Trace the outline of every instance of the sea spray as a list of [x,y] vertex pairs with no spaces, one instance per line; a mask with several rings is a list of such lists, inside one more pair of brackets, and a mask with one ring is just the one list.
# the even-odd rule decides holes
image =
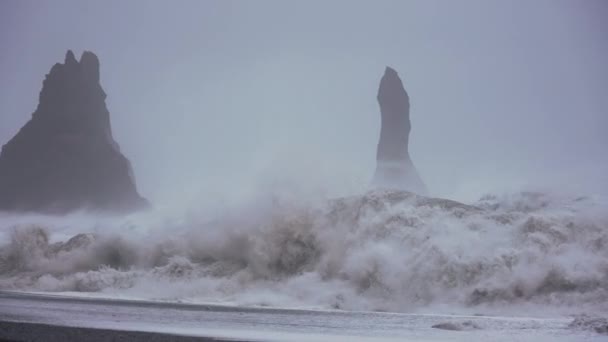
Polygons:
[[[240,204],[213,216],[198,217],[192,214],[175,219],[144,217],[98,221],[81,213],[75,221],[53,219],[47,224],[30,225],[22,218],[5,233],[0,250],[0,288],[13,290],[75,292],[111,297],[122,296],[160,300],[226,303],[230,304],[358,310],[418,311],[430,307],[447,307],[454,312],[483,310],[503,312],[529,306],[550,307],[570,313],[608,310],[608,205],[600,198],[571,197],[542,193],[521,193],[502,196],[486,196],[471,205],[448,200],[423,197],[400,191],[372,191],[365,194],[312,203],[270,196]],[[53,240],[53,234],[67,235],[74,233],[71,238]]]

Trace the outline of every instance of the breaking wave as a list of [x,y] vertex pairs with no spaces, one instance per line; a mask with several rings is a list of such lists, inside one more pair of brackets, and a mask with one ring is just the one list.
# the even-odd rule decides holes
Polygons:
[[373,191],[360,195],[313,203],[272,196],[210,214],[186,214],[171,218],[145,213],[122,219],[93,220],[82,214],[66,218],[0,218],[4,235],[0,235],[0,289],[64,292],[175,301],[210,302],[229,304],[355,310],[379,310],[409,312],[438,307],[473,311],[498,309],[502,311],[535,305],[573,312],[608,311],[608,205],[602,198],[582,197],[578,198],[527,192],[504,196],[486,196],[471,205],[395,191]]

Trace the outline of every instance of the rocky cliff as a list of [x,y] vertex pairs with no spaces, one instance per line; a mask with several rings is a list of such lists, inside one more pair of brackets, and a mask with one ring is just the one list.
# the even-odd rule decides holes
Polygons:
[[9,142],[4,145],[0,154],[0,211],[28,211],[62,213],[78,209],[88,209],[106,211],[130,211],[148,206],[147,201],[138,194],[129,160],[122,154],[112,135],[109,113],[105,103],[106,95],[100,84],[100,67],[97,55],[85,50],[79,62],[71,51],[67,51],[64,64],[58,63],[53,66],[43,83],[38,106],[32,117]]
[[426,194],[427,190],[412,161],[409,154],[409,135],[411,130],[409,97],[397,73],[394,69],[387,67],[380,83],[377,98],[380,107],[381,117],[381,131],[377,151],[377,166],[373,182],[375,186],[382,188],[405,190],[421,194]]

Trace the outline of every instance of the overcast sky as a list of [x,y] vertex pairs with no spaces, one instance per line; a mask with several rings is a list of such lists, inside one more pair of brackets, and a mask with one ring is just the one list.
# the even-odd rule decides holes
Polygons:
[[489,191],[503,191],[542,186],[588,193],[608,193],[608,0],[434,1],[56,1],[0,0],[0,142],[6,143],[30,117],[36,107],[43,78],[55,62],[62,62],[67,48],[79,55],[89,49],[101,58],[101,82],[106,92],[115,138],[133,165],[140,193],[155,201],[197,191],[282,182],[342,191],[367,184],[373,175],[380,120],[375,94],[386,64],[398,70],[411,99],[412,131],[410,145],[412,158],[433,195],[464,199]]

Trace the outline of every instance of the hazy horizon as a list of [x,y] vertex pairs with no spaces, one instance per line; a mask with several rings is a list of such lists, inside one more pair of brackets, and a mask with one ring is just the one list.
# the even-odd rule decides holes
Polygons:
[[468,200],[488,191],[514,191],[538,187],[582,193],[608,194],[608,104],[607,27],[608,3],[601,1],[380,1],[376,2],[190,1],[164,2],[20,1],[0,1],[0,144],[6,143],[31,116],[36,107],[44,76],[71,48],[79,57],[83,50],[93,51],[101,61],[101,84],[105,90],[115,138],[133,165],[139,191],[154,202],[200,193],[235,192],[244,187],[286,183],[336,193],[366,187],[374,173],[380,118],[376,95],[380,79],[387,64],[398,71],[412,100],[410,154],[432,195]]

